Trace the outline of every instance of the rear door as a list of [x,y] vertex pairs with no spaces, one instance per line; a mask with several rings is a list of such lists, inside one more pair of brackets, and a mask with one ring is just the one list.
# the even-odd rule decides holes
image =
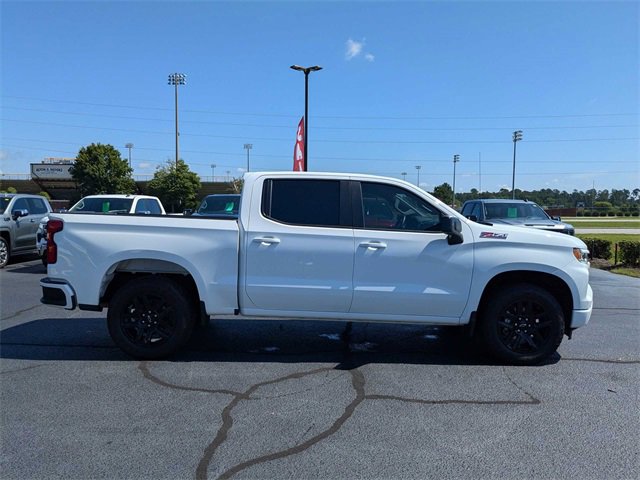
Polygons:
[[243,311],[250,314],[260,310],[278,311],[282,313],[309,312],[348,312],[352,298],[352,285],[354,250],[353,231],[351,225],[351,202],[348,194],[349,182],[332,179],[296,178],[265,179],[261,190],[257,181],[255,191],[262,191],[261,198],[251,198],[251,217],[245,235],[244,288],[245,298],[241,299]]

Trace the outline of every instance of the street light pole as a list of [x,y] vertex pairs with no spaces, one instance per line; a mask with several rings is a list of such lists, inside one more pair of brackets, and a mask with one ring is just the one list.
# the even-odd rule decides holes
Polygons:
[[179,151],[179,144],[178,139],[179,135],[178,124],[178,85],[185,85],[186,81],[186,75],[181,73],[173,73],[168,76],[168,85],[175,85],[175,151],[175,162],[176,174],[178,169]]
[[252,144],[244,144],[244,148],[246,149],[247,153],[247,170],[245,171],[249,172],[250,170],[250,153],[249,153],[252,148]]
[[513,132],[513,137],[512,135],[513,143],[513,161],[512,184],[512,199],[515,199],[515,176],[516,154],[516,143],[522,140],[522,130],[518,130]]
[[417,186],[420,187],[420,171],[421,167],[420,165],[416,165],[415,167],[417,171]]
[[129,152],[128,159],[130,169],[131,167],[131,150],[134,146],[134,144],[132,143],[126,143],[125,146],[125,148],[128,148]]
[[455,207],[455,203],[456,183],[456,165],[459,161],[461,156],[457,154],[453,156],[453,164],[454,168],[453,175],[453,198],[452,205],[454,209]]
[[407,172],[402,172],[401,174],[403,178],[404,181],[406,181],[406,178]]
[[304,126],[304,164],[303,171],[308,171],[308,127],[309,123],[308,116],[308,77],[310,72],[314,71],[318,71],[323,68],[319,66],[303,67],[297,65],[293,65],[289,67],[294,70],[301,71],[305,74],[305,103]]
[[215,172],[214,174],[215,170],[216,164],[211,164],[210,167],[211,165],[212,173],[212,183],[215,182]]

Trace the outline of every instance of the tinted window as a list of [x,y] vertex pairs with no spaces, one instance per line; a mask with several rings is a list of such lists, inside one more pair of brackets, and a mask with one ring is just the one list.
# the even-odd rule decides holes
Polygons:
[[340,182],[332,180],[303,180],[275,179],[267,182],[271,185],[266,187],[263,201],[263,214],[269,218],[289,224],[317,226],[340,226]]
[[43,199],[31,198],[28,201],[30,207],[29,210],[31,214],[44,214],[48,212],[46,205]]
[[14,204],[12,208],[12,211],[21,210],[29,210],[29,206],[26,198],[19,198]]
[[89,212],[94,213],[129,213],[134,199],[122,198],[86,198],[81,200],[68,211],[72,212],[85,213]]
[[475,203],[475,205],[472,212],[471,211],[471,215],[476,217],[476,219],[481,219],[482,217],[482,204],[480,203]]
[[476,204],[477,203],[466,203],[463,208],[462,212],[461,213],[462,215],[467,216],[471,215],[471,212]]
[[486,219],[503,218],[539,219],[549,219],[548,215],[537,205],[533,203],[496,203],[494,204],[486,203]]
[[403,230],[412,231],[440,231],[441,214],[437,209],[424,200],[410,192],[396,186],[373,183],[362,183],[364,228],[371,229]]
[[4,212],[6,209],[12,198],[13,197],[0,197],[0,214]]
[[237,216],[239,209],[240,195],[211,195],[204,198],[200,206],[197,211],[198,214],[207,215],[207,214],[224,215],[230,215]]
[[151,199],[140,199],[136,205],[136,209],[135,213],[146,214],[160,214],[162,213],[159,205],[157,200]]

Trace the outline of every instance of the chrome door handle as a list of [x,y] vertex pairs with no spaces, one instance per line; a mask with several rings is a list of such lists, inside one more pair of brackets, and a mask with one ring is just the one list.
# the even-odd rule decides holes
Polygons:
[[263,245],[278,244],[280,243],[280,239],[276,237],[266,236],[264,237],[257,237],[253,239],[253,242],[257,242],[263,244]]
[[359,246],[364,247],[375,250],[380,249],[385,249],[387,246],[387,244],[383,242],[375,241],[370,241],[366,242],[363,242],[359,244]]

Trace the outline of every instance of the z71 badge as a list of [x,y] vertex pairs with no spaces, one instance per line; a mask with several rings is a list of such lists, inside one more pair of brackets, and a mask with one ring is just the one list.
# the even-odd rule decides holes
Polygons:
[[480,237],[480,238],[499,239],[507,239],[508,234],[506,233],[501,233],[485,232],[481,232]]

